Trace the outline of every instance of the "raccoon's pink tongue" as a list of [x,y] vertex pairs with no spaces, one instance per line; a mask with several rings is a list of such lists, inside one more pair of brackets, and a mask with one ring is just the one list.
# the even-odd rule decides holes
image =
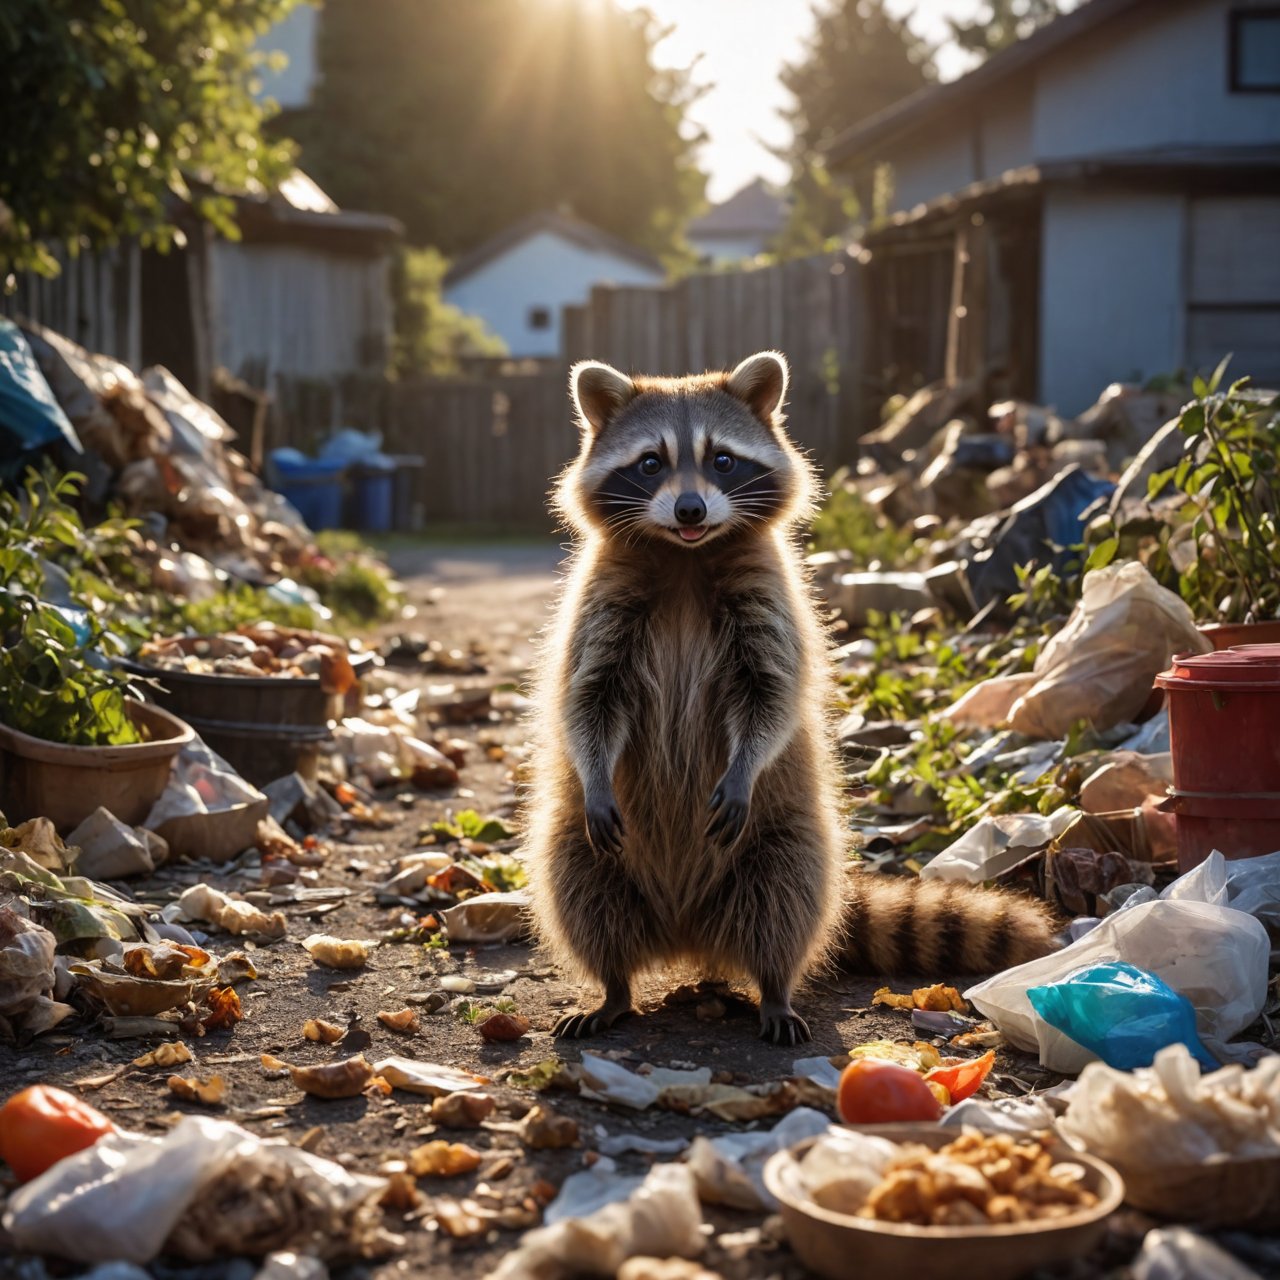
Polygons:
[[684,540],[692,542],[701,538],[706,533],[706,526],[689,527],[681,526],[678,530],[679,534]]

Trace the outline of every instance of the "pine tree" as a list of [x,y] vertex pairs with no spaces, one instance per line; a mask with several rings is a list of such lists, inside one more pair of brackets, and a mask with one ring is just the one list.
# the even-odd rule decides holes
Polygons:
[[1038,27],[1050,21],[1061,12],[1059,0],[986,0],[985,12],[980,17],[968,22],[949,21],[953,39],[964,49],[985,56],[999,51],[1032,33]]
[[815,8],[815,29],[802,60],[783,69],[782,80],[796,100],[787,117],[793,128],[793,141],[784,154],[792,166],[792,215],[779,247],[785,253],[815,252],[847,230],[856,218],[870,216],[870,180],[856,184],[824,167],[822,149],[845,131],[930,83],[935,77],[931,49],[901,20],[886,12],[884,0],[836,0],[826,8]]

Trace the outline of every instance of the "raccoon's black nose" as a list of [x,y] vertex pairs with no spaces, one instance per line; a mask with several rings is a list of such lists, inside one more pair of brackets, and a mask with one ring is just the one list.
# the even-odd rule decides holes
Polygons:
[[704,502],[698,494],[690,492],[681,495],[677,500],[675,506],[675,514],[677,519],[681,524],[693,526],[703,523],[706,517],[706,507]]

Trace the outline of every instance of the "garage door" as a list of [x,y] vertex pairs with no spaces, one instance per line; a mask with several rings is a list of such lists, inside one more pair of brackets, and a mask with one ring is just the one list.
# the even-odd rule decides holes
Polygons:
[[1228,376],[1251,375],[1256,385],[1280,390],[1280,197],[1241,197],[1194,198],[1190,204],[1190,243],[1189,302],[1187,322],[1187,364],[1194,371],[1208,372],[1226,353],[1234,353]]

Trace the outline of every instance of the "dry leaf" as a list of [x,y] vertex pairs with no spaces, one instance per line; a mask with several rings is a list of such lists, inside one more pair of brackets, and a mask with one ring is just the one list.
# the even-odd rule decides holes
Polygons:
[[244,952],[237,951],[231,953],[217,963],[217,981],[224,986],[230,986],[237,982],[257,979],[258,971],[249,958]]
[[397,1012],[379,1011],[376,1016],[383,1025],[394,1031],[405,1033],[416,1033],[420,1028],[417,1014],[411,1008],[407,1007]]
[[363,968],[367,962],[369,944],[359,940],[342,940],[329,935],[315,934],[307,938],[302,944],[317,964],[342,970]]
[[478,1167],[482,1159],[481,1153],[465,1144],[436,1140],[418,1147],[409,1153],[408,1164],[410,1172],[417,1177],[451,1177],[470,1172]]
[[523,1016],[500,1013],[496,1013],[478,1024],[477,1028],[482,1037],[488,1041],[514,1041],[524,1036],[530,1028],[530,1021]]
[[359,1095],[375,1074],[373,1068],[362,1054],[342,1061],[318,1066],[300,1067],[289,1066],[290,1074],[295,1085],[306,1093],[323,1098],[341,1098]]
[[184,1042],[177,1041],[162,1044],[132,1061],[134,1067],[171,1067],[194,1060],[189,1048]]
[[559,1114],[549,1107],[541,1104],[533,1107],[520,1122],[517,1128],[522,1141],[531,1149],[558,1149],[572,1146],[578,1141],[579,1133],[577,1122],[570,1117]]
[[206,1030],[227,1029],[243,1019],[243,1013],[239,997],[234,988],[228,986],[223,988],[211,988],[204,1000],[211,1011],[209,1015],[202,1020]]
[[[142,944],[131,947],[124,953],[123,966],[126,972],[133,976],[166,981],[197,975],[210,961],[210,954],[197,947],[164,942],[156,945]],[[198,971],[194,975],[185,972],[188,968]]]
[[309,1019],[303,1024],[302,1033],[307,1040],[327,1044],[334,1043],[342,1038],[346,1033],[344,1028],[320,1019]]
[[433,1122],[446,1127],[459,1128],[477,1128],[495,1109],[495,1100],[488,1094],[456,1092],[435,1099],[431,1104],[430,1117]]
[[289,1064],[271,1054],[263,1053],[260,1060],[265,1074],[271,1077],[281,1077],[290,1071]]
[[226,1092],[225,1080],[219,1075],[214,1075],[204,1083],[194,1077],[186,1078],[176,1075],[168,1077],[168,1087],[173,1094],[183,1100],[202,1103],[208,1105],[221,1105]]

